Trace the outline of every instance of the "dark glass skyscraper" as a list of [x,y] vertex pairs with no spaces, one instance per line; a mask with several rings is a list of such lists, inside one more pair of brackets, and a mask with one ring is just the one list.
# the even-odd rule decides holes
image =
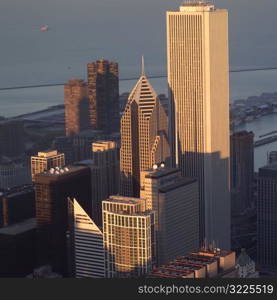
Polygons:
[[88,79],[89,101],[89,119],[90,127],[98,130],[102,130],[106,133],[109,133],[119,131],[119,89],[118,66],[117,62],[110,62],[106,60],[103,59],[87,64]]
[[52,265],[54,271],[66,276],[68,275],[68,267],[67,254],[70,249],[67,249],[66,233],[68,228],[67,219],[68,221],[68,197],[77,199],[80,204],[90,216],[92,210],[91,189],[91,175],[90,168],[86,166],[71,166],[64,168],[53,168],[43,173],[36,174],[34,178],[36,199],[36,209],[38,244],[38,265],[48,264]]

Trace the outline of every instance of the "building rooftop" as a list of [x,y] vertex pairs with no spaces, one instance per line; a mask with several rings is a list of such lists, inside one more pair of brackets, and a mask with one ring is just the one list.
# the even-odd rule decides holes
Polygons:
[[45,150],[47,151],[40,152],[39,151],[37,156],[32,156],[34,157],[38,157],[49,158],[55,156],[59,154],[57,150]]
[[156,179],[172,174],[176,173],[180,173],[181,172],[180,169],[164,167],[158,167],[157,165],[157,169],[153,168],[145,171],[149,173],[144,177],[148,178],[152,178]]
[[47,170],[43,172],[36,174],[35,173],[35,178],[39,178],[54,177],[52,178],[66,176],[75,174],[76,172],[81,171],[85,169],[89,168],[89,167],[83,164],[84,165],[73,165],[61,167],[50,168],[50,170]]
[[16,235],[22,233],[36,228],[36,220],[35,218],[31,218],[19,223],[14,224],[6,227],[0,228],[0,234],[12,235]]
[[211,3],[204,1],[185,1],[181,4],[180,9],[180,11],[183,12],[197,12],[210,11],[215,9],[215,6]]
[[130,197],[120,196],[111,196],[106,200],[103,201],[108,202],[116,203],[127,204],[138,204],[145,200],[146,199]]

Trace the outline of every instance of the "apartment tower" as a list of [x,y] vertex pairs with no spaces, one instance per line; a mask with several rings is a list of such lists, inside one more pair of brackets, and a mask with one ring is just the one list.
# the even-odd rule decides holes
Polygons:
[[106,133],[110,133],[119,131],[119,89],[118,66],[117,62],[110,62],[106,60],[103,59],[87,64],[88,81],[89,99],[89,117],[90,127],[97,130],[102,130]]
[[170,149],[168,137],[168,119],[156,93],[152,87],[144,73],[144,64],[142,64],[142,72],[140,77],[130,95],[123,115],[121,119],[121,138],[120,161],[121,180],[120,183],[120,194],[132,197],[139,197],[140,189],[140,172],[150,168],[155,164],[163,162],[167,165],[170,163]]
[[200,1],[195,2],[191,1],[182,4],[179,11],[167,11],[167,45],[168,79],[170,102],[171,128],[172,140],[171,144],[177,167],[181,169],[183,175],[190,177],[197,177],[200,188],[200,232],[201,242],[205,238],[210,241],[214,240],[219,247],[230,249],[230,206],[229,161],[229,88],[228,39],[228,12],[224,9],[218,9],[212,4]]
[[118,196],[113,196],[102,202],[103,220],[103,230],[105,255],[106,277],[110,278],[119,277],[124,278],[129,277],[133,278],[145,275],[152,269],[152,265],[155,258],[155,247],[154,224],[154,213],[145,209],[146,204],[144,199]]
[[64,93],[65,115],[65,124],[66,136],[72,135],[79,134],[81,130],[88,128],[89,123],[88,122],[88,88],[86,83],[82,80],[76,79],[67,81],[69,82],[64,85]]

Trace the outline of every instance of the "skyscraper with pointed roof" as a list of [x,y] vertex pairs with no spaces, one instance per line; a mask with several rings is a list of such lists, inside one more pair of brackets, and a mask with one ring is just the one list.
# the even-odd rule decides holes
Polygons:
[[154,164],[163,162],[170,164],[170,151],[168,139],[168,119],[156,93],[144,73],[144,61],[142,58],[141,76],[130,94],[124,113],[121,119],[121,138],[120,161],[120,169],[121,173],[120,190],[121,195],[139,197],[140,191],[140,172],[147,169],[152,168]]

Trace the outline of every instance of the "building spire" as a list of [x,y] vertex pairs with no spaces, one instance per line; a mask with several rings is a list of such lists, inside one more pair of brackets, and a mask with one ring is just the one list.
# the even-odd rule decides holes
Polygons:
[[142,54],[142,58],[141,71],[141,76],[145,76],[145,72],[144,63],[144,57]]

